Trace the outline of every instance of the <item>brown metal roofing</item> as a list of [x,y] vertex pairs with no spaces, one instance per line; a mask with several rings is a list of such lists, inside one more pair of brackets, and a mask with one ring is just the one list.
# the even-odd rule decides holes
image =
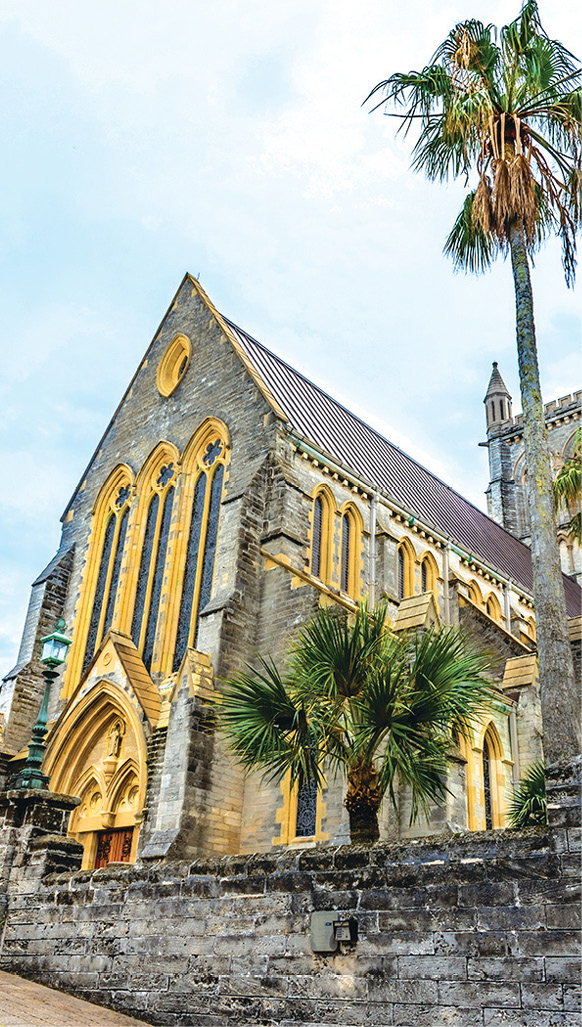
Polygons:
[[[521,586],[527,593],[532,594],[531,554],[529,548],[442,481],[245,332],[225,318],[244,351],[289,419],[290,426],[298,435],[322,450],[374,486],[391,500],[425,523]],[[568,614],[571,618],[580,614],[582,593],[576,582],[564,575]]]

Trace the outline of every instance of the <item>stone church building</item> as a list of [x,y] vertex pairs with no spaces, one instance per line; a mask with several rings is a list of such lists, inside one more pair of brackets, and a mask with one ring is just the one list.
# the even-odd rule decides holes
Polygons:
[[[448,806],[411,828],[406,794],[395,811],[386,804],[381,825],[383,839],[397,839],[452,828],[503,827],[507,794],[526,766],[541,756],[541,726],[535,651],[535,621],[525,500],[521,419],[512,419],[509,395],[495,366],[486,399],[490,468],[489,517],[219,313],[196,280],[187,274],[64,512],[60,550],[34,583],[17,665],[3,681],[0,704],[5,720],[3,746],[16,769],[23,761],[44,686],[39,664],[40,640],[62,615],[73,641],[66,668],[52,695],[45,767],[52,791],[82,798],[71,816],[70,833],[83,843],[86,868],[124,861],[255,852],[349,840],[341,783],[333,781],[309,801],[286,781],[270,786],[242,773],[213,729],[208,705],[221,681],[261,652],[281,657],[295,628],[325,602],[352,610],[358,598],[387,599],[395,631],[437,623],[458,624],[476,643],[492,652],[500,695],[492,717],[472,726],[471,745],[463,742],[450,772]],[[580,392],[545,408],[559,460],[567,458],[580,407]],[[571,574],[581,571],[565,540],[565,584],[573,641],[579,640],[580,589]]]

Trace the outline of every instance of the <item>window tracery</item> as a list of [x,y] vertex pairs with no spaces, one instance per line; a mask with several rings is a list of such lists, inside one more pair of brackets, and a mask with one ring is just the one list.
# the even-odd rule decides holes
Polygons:
[[401,600],[414,594],[414,568],[415,554],[407,540],[403,539],[398,546],[397,555],[397,579],[398,599]]
[[[104,485],[96,505],[94,517],[95,522],[91,548],[91,559],[89,568],[89,587],[85,589],[80,618],[81,633],[85,617],[87,622],[85,642],[80,674],[85,674],[102,639],[111,626],[118,589],[121,565],[123,557],[128,526],[131,485],[123,470],[114,472],[112,483]],[[119,484],[120,475],[126,479]],[[94,587],[90,587],[91,575]]]
[[332,578],[333,568],[333,536],[336,506],[332,495],[325,486],[319,486],[314,494],[311,518],[311,552],[310,569],[312,575],[329,584]]

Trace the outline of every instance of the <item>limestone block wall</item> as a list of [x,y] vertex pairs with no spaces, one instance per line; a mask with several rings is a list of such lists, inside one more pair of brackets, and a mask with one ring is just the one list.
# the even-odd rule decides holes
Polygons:
[[[217,860],[108,868],[13,880],[0,967],[147,1019],[151,1024],[221,1027],[228,1024],[303,1027],[316,1024],[472,1027],[570,1027],[578,1021],[580,832],[578,807],[572,807],[559,829],[484,833],[364,848],[346,847],[229,857]],[[310,948],[310,918],[313,910],[337,910],[358,919],[359,938],[355,945],[342,944],[336,954],[315,955]]]

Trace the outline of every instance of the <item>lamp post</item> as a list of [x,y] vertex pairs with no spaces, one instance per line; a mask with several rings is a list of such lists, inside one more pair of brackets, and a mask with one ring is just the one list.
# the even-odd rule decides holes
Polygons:
[[45,682],[45,687],[42,702],[36,722],[32,730],[32,738],[28,748],[28,754],[23,766],[16,776],[14,786],[17,790],[40,789],[48,790],[48,776],[42,772],[42,765],[46,748],[45,740],[49,701],[52,682],[58,675],[57,669],[65,662],[72,640],[64,634],[65,620],[59,619],[55,629],[51,634],[41,639],[42,647],[40,661],[44,666],[42,672]]

